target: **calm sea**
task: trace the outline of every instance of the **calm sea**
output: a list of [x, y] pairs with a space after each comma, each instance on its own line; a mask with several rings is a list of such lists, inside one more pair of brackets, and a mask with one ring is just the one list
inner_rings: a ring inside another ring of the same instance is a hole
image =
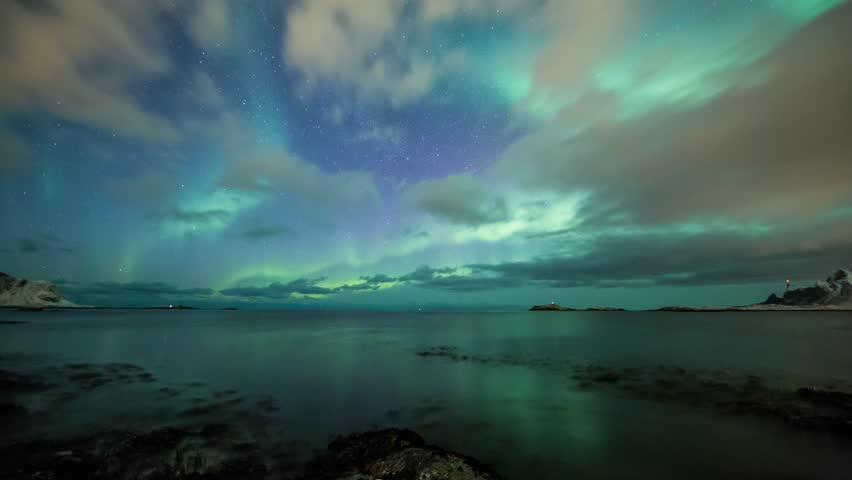
[[[477, 457], [510, 478], [579, 479], [652, 478], [852, 478], [852, 444], [826, 435], [796, 431], [766, 419], [730, 415], [680, 402], [662, 402], [633, 397], [615, 388], [579, 388], [562, 365], [597, 365], [619, 368], [667, 366], [696, 371], [720, 371], [759, 376], [780, 389], [825, 382], [852, 392], [852, 313], [804, 313], [520, 312], [499, 313], [227, 311], [82, 310], [57, 312], [0, 312], [0, 321], [21, 320], [29, 323], [0, 325], [0, 368], [35, 373], [71, 363], [126, 363], [140, 366], [155, 376], [155, 383], [108, 385], [62, 400], [27, 400], [37, 419], [9, 434], [19, 438], [111, 426], [142, 428], [168, 424], [200, 398], [233, 389], [245, 405], [276, 405], [261, 414], [214, 412], [210, 415], [243, 415], [236, 419], [261, 437], [274, 438], [296, 458], [305, 458], [336, 434], [388, 425], [415, 428], [430, 442]], [[447, 347], [456, 357], [416, 355], [434, 347]]]

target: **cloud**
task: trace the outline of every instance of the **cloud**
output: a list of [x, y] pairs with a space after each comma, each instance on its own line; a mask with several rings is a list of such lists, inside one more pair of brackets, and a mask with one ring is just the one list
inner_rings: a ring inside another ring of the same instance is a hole
[[227, 296], [256, 298], [279, 299], [287, 299], [294, 295], [323, 295], [336, 293], [338, 289], [322, 287], [316, 284], [326, 279], [322, 276], [321, 278], [311, 279], [302, 278], [285, 283], [278, 282], [274, 282], [265, 287], [236, 287], [224, 289], [220, 293]]
[[32, 160], [30, 147], [18, 137], [0, 126], [0, 160], [0, 176], [22, 173], [31, 165]]
[[399, 280], [403, 282], [425, 282], [434, 280], [440, 276], [454, 273], [457, 269], [448, 267], [442, 268], [434, 268], [424, 265], [422, 265], [413, 271], [400, 277]]
[[205, 48], [211, 49], [220, 48], [229, 40], [231, 27], [229, 17], [230, 17], [229, 4], [226, 0], [201, 0], [197, 2], [195, 14], [190, 16], [189, 27], [189, 31], [196, 43]]
[[41, 251], [41, 248], [38, 243], [37, 243], [31, 239], [24, 238], [19, 240], [19, 251], [22, 253], [37, 253]]
[[592, 69], [617, 45], [621, 45], [625, 35], [629, 32], [628, 23], [635, 2], [628, 0], [608, 0], [604, 2], [593, 0], [556, 0], [547, 2], [541, 12], [540, 21], [553, 35], [544, 51], [538, 57], [533, 71], [534, 95], [551, 92], [562, 92], [582, 86]]
[[408, 227], [403, 230], [402, 235], [405, 238], [424, 239], [429, 239], [432, 235], [427, 231], [423, 230], [419, 230]]
[[504, 222], [510, 219], [511, 215], [505, 198], [490, 191], [483, 182], [478, 182], [472, 175], [460, 174], [445, 177], [440, 179], [424, 181], [410, 186], [402, 193], [402, 201], [410, 206], [424, 211], [435, 217], [451, 223], [469, 226], [478, 226], [491, 223]]
[[216, 85], [212, 78], [208, 74], [199, 72], [194, 75], [192, 94], [196, 101], [202, 106], [210, 108], [216, 111], [226, 108], [226, 100], [223, 94]]
[[253, 127], [243, 114], [229, 106], [226, 98], [209, 75], [197, 73], [193, 82], [193, 96], [203, 110], [204, 115], [185, 115], [179, 123], [188, 135], [208, 143], [223, 160], [222, 167], [206, 187], [193, 189], [193, 194], [172, 202], [182, 211], [225, 210], [229, 215], [223, 214], [205, 225], [196, 225], [196, 229], [207, 227], [226, 227], [248, 210], [266, 205], [280, 199], [286, 200], [288, 208], [298, 209], [302, 216], [324, 214], [341, 208], [366, 205], [379, 199], [379, 192], [370, 173], [358, 170], [326, 171], [280, 146], [258, 144]]
[[346, 292], [371, 291], [380, 289], [385, 285], [396, 283], [397, 279], [383, 274], [368, 276], [361, 276], [359, 283], [346, 284], [335, 287], [328, 287], [317, 285], [328, 278], [322, 277], [313, 279], [301, 278], [285, 283], [273, 282], [264, 287], [250, 286], [244, 286], [228, 288], [220, 291], [223, 295], [239, 297], [274, 299], [279, 300], [290, 298], [295, 295], [302, 296], [320, 295], [325, 296], [334, 295]]
[[255, 241], [266, 240], [272, 238], [282, 237], [294, 235], [295, 233], [292, 229], [284, 226], [268, 225], [259, 224], [248, 228], [240, 233], [239, 235], [246, 240]]
[[336, 125], [342, 125], [346, 112], [343, 106], [339, 104], [336, 104], [328, 108], [324, 109], [323, 116]]
[[195, 77], [195, 95], [208, 110], [208, 116], [201, 118], [185, 118], [183, 124], [186, 130], [217, 145], [224, 157], [224, 169], [216, 181], [215, 190], [225, 189], [253, 196], [260, 200], [267, 196], [285, 193], [299, 197], [318, 206], [332, 206], [373, 201], [380, 197], [372, 177], [368, 172], [355, 170], [351, 171], [328, 172], [280, 147], [268, 147], [258, 145], [249, 122], [239, 113], [228, 108], [224, 98], [212, 78], [206, 75], [200, 74]]
[[322, 0], [297, 4], [289, 8], [285, 16], [286, 32], [283, 39], [283, 55], [288, 66], [296, 69], [304, 76], [306, 88], [315, 88], [320, 85], [334, 85], [354, 94], [361, 100], [386, 102], [395, 107], [411, 104], [429, 92], [439, 77], [444, 73], [458, 67], [461, 57], [461, 51], [454, 51], [438, 56], [424, 53], [429, 47], [420, 48], [412, 38], [411, 42], [398, 30], [404, 26], [402, 19], [405, 4], [392, 0], [366, 0], [355, 2], [344, 0]]
[[590, 202], [621, 211], [630, 222], [661, 223], [722, 217], [742, 221], [780, 222], [806, 219], [840, 205], [852, 204], [852, 162], [845, 161], [852, 156], [852, 139], [845, 128], [852, 120], [852, 61], [843, 48], [852, 42], [852, 5], [847, 4], [833, 10], [795, 34], [752, 68], [772, 73], [764, 83], [729, 90], [694, 108], [661, 108], [627, 120], [598, 123], [572, 136], [557, 133], [571, 130], [573, 124], [558, 121], [514, 144], [495, 167], [496, 176], [516, 179], [528, 189], [568, 192], [591, 191]]
[[186, 0], [178, 2], [172, 2], [158, 1], [154, 7], [163, 13], [168, 15], [168, 20], [174, 21], [182, 27], [188, 37], [198, 46], [207, 51], [223, 50], [229, 46], [232, 35], [232, 22], [231, 3], [227, 0]]
[[171, 175], [158, 169], [144, 172], [138, 175], [110, 180], [104, 184], [105, 191], [118, 200], [141, 205], [147, 208], [157, 208], [172, 203], [179, 188], [179, 182]]
[[4, 31], [4, 47], [0, 51], [0, 105], [12, 111], [40, 111], [94, 128], [112, 131], [131, 138], [174, 144], [181, 135], [166, 118], [145, 109], [130, 93], [138, 82], [163, 76], [173, 72], [173, 64], [164, 52], [158, 35], [156, 10], [145, 4], [127, 1], [80, 0], [75, 2], [49, 1], [39, 7], [25, 6], [18, 2], [3, 2], [0, 8], [0, 31]]
[[132, 297], [149, 298], [174, 297], [189, 298], [193, 297], [206, 298], [215, 294], [215, 290], [208, 288], [181, 288], [174, 285], [162, 282], [130, 282], [126, 283], [116, 282], [97, 282], [89, 284], [81, 284], [74, 282], [64, 282], [61, 286], [63, 294], [80, 298], [93, 297]]
[[677, 236], [662, 234], [601, 240], [590, 252], [574, 257], [556, 257], [491, 265], [469, 265], [475, 271], [496, 275], [519, 286], [532, 285], [560, 288], [583, 286], [609, 287], [615, 286], [691, 285], [743, 284], [777, 282], [792, 275], [803, 279], [819, 278], [827, 273], [852, 262], [852, 255], [847, 253], [852, 245], [849, 241], [836, 245], [818, 249], [789, 247], [779, 251], [764, 253], [760, 251], [766, 240], [732, 235], [699, 235]]
[[35, 237], [23, 237], [18, 239], [18, 252], [26, 254], [39, 254], [51, 252], [69, 253], [73, 253], [73, 248], [69, 246], [65, 240], [54, 235], [45, 233]]
[[418, 17], [421, 22], [429, 23], [453, 19], [459, 16], [496, 16], [516, 13], [517, 10], [528, 8], [531, 2], [524, 0], [422, 0], [419, 4]]
[[462, 293], [494, 290], [508, 288], [514, 288], [523, 287], [524, 284], [511, 277], [497, 276], [463, 275], [448, 275], [416, 283], [414, 284], [420, 287], [425, 288], [458, 292]]
[[551, 254], [523, 261], [469, 264], [458, 267], [435, 268], [424, 266], [398, 278], [398, 282], [425, 288], [466, 292], [502, 288], [536, 288], [690, 286], [757, 284], [778, 282], [791, 277], [806, 280], [821, 278], [828, 272], [852, 265], [852, 233], [846, 227], [849, 216], [804, 226], [780, 228], [769, 233], [733, 228], [708, 231], [670, 227], [640, 231], [624, 232], [604, 230], [599, 235], [589, 238], [577, 238], [567, 233], [561, 237], [547, 240], [560, 247], [550, 249]]
[[178, 208], [173, 208], [163, 214], [160, 218], [166, 220], [180, 223], [199, 224], [205, 224], [225, 222], [231, 218], [232, 212], [225, 209], [191, 210], [186, 210]]
[[252, 193], [264, 193], [284, 191], [298, 195], [318, 205], [337, 205], [377, 200], [379, 196], [371, 175], [365, 172], [355, 171], [344, 171], [333, 173], [324, 172], [314, 165], [283, 151], [268, 151], [233, 159], [228, 165], [218, 185], [223, 188]]
[[396, 281], [397, 279], [387, 275], [383, 274], [378, 274], [370, 276], [361, 276], [360, 279], [369, 284], [376, 284], [391, 283]]
[[514, 280], [497, 276], [473, 276], [460, 274], [461, 270], [453, 267], [435, 268], [423, 265], [413, 271], [398, 277], [392, 277], [385, 274], [380, 274], [360, 277], [363, 283], [339, 287], [338, 291], [355, 290], [377, 290], [384, 285], [410, 285], [433, 289], [448, 290], [462, 292], [469, 292], [518, 286]]
[[399, 144], [402, 140], [402, 131], [397, 128], [389, 126], [372, 126], [372, 127], [364, 129], [357, 133], [356, 138], [361, 141], [370, 142], [386, 143]]
[[362, 281], [354, 284], [346, 284], [336, 288], [336, 292], [356, 291], [378, 290], [384, 286], [396, 283], [399, 279], [383, 274], [377, 274], [358, 277]]

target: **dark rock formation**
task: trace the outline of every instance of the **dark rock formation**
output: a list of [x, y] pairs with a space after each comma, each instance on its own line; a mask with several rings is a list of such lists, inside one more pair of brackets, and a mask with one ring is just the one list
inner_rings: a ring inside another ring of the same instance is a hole
[[[217, 458], [215, 462], [205, 456], [202, 449], [192, 442], [201, 436], [200, 432], [170, 427], [165, 427], [147, 432], [115, 431], [59, 440], [42, 440], [13, 444], [0, 448], [0, 478], [12, 480], [23, 479], [125, 479], [173, 480], [190, 478], [199, 480], [252, 479], [260, 480], [266, 477], [267, 470], [264, 464], [248, 457], [230, 453], [223, 458]], [[223, 441], [230, 441], [226, 436]]]
[[[534, 305], [528, 310], [533, 311], [579, 311], [577, 309], [568, 307], [563, 307], [555, 303], [544, 305]], [[578, 309], [583, 311], [624, 311], [624, 308], [618, 308], [602, 306], [594, 306], [582, 309]]]
[[553, 303], [546, 305], [535, 305], [530, 308], [530, 311], [564, 311], [560, 305]]
[[813, 305], [852, 306], [852, 273], [847, 269], [840, 269], [823, 281], [817, 281], [813, 286], [791, 289], [787, 290], [781, 298], [773, 293], [760, 305], [808, 306]]
[[0, 395], [7, 397], [23, 393], [29, 393], [47, 389], [49, 385], [33, 377], [5, 370], [0, 370]]
[[797, 395], [801, 398], [812, 403], [829, 406], [848, 411], [852, 414], [852, 394], [838, 391], [818, 389], [813, 387], [805, 387], [797, 390]]
[[[111, 431], [53, 440], [38, 440], [12, 444], [0, 447], [0, 478], [12, 480], [53, 479], [129, 479], [172, 480], [186, 479], [207, 480], [280, 478], [256, 455], [257, 445], [241, 442], [232, 429], [224, 425], [210, 424], [197, 429], [168, 427], [147, 431]], [[474, 459], [428, 445], [417, 433], [407, 430], [390, 429], [355, 434], [339, 437], [301, 469], [301, 478], [313, 480], [380, 480], [399, 479], [466, 480], [499, 480], [500, 476]]]
[[168, 305], [166, 306], [156, 306], [142, 307], [139, 309], [148, 310], [193, 310], [198, 309], [197, 307], [182, 305]]
[[303, 480], [346, 480], [413, 479], [454, 480], [495, 480], [502, 477], [474, 459], [429, 445], [417, 434], [411, 430], [387, 429], [338, 437], [331, 442], [326, 451], [320, 453], [306, 465]]

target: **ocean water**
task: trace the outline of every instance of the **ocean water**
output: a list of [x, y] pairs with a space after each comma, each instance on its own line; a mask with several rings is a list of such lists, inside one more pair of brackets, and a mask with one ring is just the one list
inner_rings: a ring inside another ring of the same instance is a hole
[[[828, 434], [796, 430], [771, 419], [731, 414], [686, 402], [644, 398], [607, 385], [583, 387], [571, 376], [570, 366], [594, 365], [618, 369], [670, 367], [729, 376], [754, 375], [780, 390], [819, 384], [852, 392], [852, 314], [841, 312], [670, 313], [666, 312], [492, 312], [488, 313], [241, 311], [84, 310], [51, 312], [0, 312], [0, 368], [21, 372], [43, 372], [70, 364], [128, 363], [150, 372], [155, 382], [107, 385], [62, 398], [31, 396], [25, 399], [34, 419], [4, 432], [6, 441], [108, 427], [150, 428], [168, 424], [205, 398], [239, 396], [233, 411], [215, 410], [205, 415], [228, 416], [299, 463], [337, 434], [389, 426], [414, 428], [430, 442], [476, 457], [512, 479], [729, 478], [852, 478], [852, 442]], [[426, 352], [453, 352], [449, 355], [422, 355]], [[258, 413], [247, 407], [266, 404]]]

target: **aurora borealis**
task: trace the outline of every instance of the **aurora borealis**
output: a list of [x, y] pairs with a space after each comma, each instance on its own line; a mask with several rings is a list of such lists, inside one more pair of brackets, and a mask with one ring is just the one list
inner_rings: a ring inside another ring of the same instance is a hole
[[789, 278], [806, 283], [852, 261], [852, 6], [840, 0], [437, 0], [173, 1], [3, 1], [0, 22], [0, 269], [16, 276], [54, 281], [75, 302], [97, 305], [187, 304], [296, 307], [432, 308], [522, 305], [551, 301], [580, 306], [600, 304], [639, 308], [671, 304], [723, 304], [756, 302]]

